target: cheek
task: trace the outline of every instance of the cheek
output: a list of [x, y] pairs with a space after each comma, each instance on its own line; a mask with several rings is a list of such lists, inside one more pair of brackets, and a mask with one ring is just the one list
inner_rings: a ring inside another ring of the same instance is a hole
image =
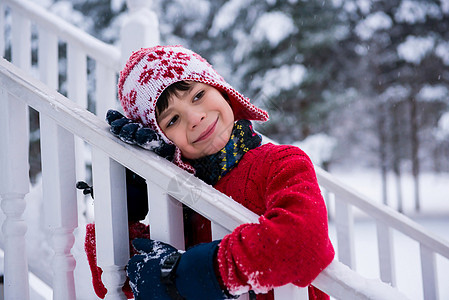
[[232, 109], [231, 106], [228, 106], [223, 113], [224, 115], [224, 119], [227, 124], [232, 128], [235, 120], [234, 114]]
[[176, 129], [174, 127], [173, 129], [167, 130], [161, 130], [166, 137], [172, 142], [176, 145], [177, 145], [177, 140], [179, 140], [179, 135]]
[[179, 147], [181, 143], [181, 138], [179, 134], [175, 131], [167, 133], [166, 132], [166, 137], [171, 141], [177, 146]]

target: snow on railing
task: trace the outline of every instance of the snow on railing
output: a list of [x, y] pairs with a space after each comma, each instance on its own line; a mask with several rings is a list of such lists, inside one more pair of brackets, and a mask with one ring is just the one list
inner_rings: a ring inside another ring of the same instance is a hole
[[[109, 133], [108, 124], [9, 63], [2, 59], [0, 63], [1, 109], [1, 126], [2, 144], [0, 148], [2, 160], [1, 186], [2, 208], [8, 217], [4, 227], [5, 238], [5, 299], [28, 299], [25, 287], [28, 280], [27, 274], [24, 235], [27, 227], [20, 218], [25, 206], [23, 199], [28, 190], [27, 149], [26, 105], [29, 105], [53, 122], [55, 126], [50, 128], [54, 133], [53, 161], [44, 162], [54, 173], [53, 182], [44, 181], [44, 186], [50, 183], [53, 193], [45, 195], [47, 224], [53, 231], [55, 246], [54, 270], [55, 274], [54, 299], [75, 299], [73, 270], [74, 260], [70, 252], [73, 242], [73, 229], [77, 226], [76, 209], [74, 161], [74, 134], [90, 144], [93, 152], [93, 173], [96, 197], [95, 203], [98, 265], [104, 270], [102, 278], [108, 290], [107, 299], [123, 299], [121, 288], [125, 280], [124, 268], [129, 257], [127, 211], [125, 199], [125, 166], [146, 179], [148, 185], [150, 213], [149, 220], [152, 236], [172, 244], [182, 249], [184, 244], [180, 201], [212, 221], [214, 238], [218, 238], [243, 223], [257, 222], [258, 216], [203, 182], [165, 160], [149, 152], [123, 143]], [[405, 299], [397, 290], [377, 280], [366, 280], [336, 260], [319, 275], [314, 284], [337, 299]], [[289, 285], [276, 291], [276, 299], [308, 299], [300, 295], [304, 290]]]

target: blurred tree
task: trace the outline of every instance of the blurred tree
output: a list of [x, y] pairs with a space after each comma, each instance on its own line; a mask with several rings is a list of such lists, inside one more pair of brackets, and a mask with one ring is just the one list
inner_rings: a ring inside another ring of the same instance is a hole
[[[259, 128], [266, 134], [282, 142], [291, 142], [303, 139], [311, 134], [327, 130], [329, 125], [326, 121], [328, 113], [336, 106], [331, 95], [336, 94], [345, 78], [338, 76], [344, 65], [351, 65], [350, 57], [354, 52], [341, 47], [341, 42], [347, 37], [347, 29], [343, 21], [339, 17], [338, 8], [329, 1], [249, 1], [244, 4], [240, 1], [228, 1], [215, 17], [210, 33], [211, 38], [219, 45], [216, 49], [222, 52], [221, 56], [222, 64], [227, 64], [227, 73], [232, 74], [235, 83], [242, 92], [270, 111], [271, 121], [268, 125]], [[225, 16], [233, 20], [224, 23]]]
[[[258, 126], [259, 130], [282, 143], [292, 143], [314, 134], [324, 132], [336, 138], [339, 143], [335, 160], [343, 164], [362, 164], [379, 167], [385, 183], [383, 188], [384, 202], [387, 203], [386, 173], [393, 171], [399, 183], [404, 171], [412, 173], [415, 179], [416, 209], [419, 209], [419, 174], [421, 169], [438, 167], [449, 169], [448, 165], [436, 163], [446, 159], [445, 143], [433, 133], [443, 113], [449, 110], [448, 72], [449, 58], [449, 6], [445, 0], [393, 0], [389, 1], [331, 0], [271, 0], [259, 1], [224, 0], [210, 1], [154, 0], [153, 7], [160, 19], [161, 38], [163, 44], [182, 44], [199, 53], [209, 60], [223, 77], [254, 102], [270, 111], [271, 121], [266, 125]], [[97, 37], [109, 43], [117, 43], [119, 26], [126, 8], [125, 0], [77, 0], [71, 1], [55, 0], [50, 9]]]
[[[353, 32], [358, 37], [365, 63], [363, 67], [370, 76], [364, 78], [360, 84], [367, 84], [369, 88], [359, 89], [367, 98], [377, 98], [379, 103], [378, 110], [382, 111], [383, 106], [388, 105], [390, 123], [386, 131], [390, 134], [388, 147], [393, 155], [382, 157], [389, 161], [390, 168], [394, 171], [400, 183], [401, 169], [401, 161], [408, 160], [411, 166], [411, 171], [415, 181], [415, 209], [420, 210], [419, 189], [419, 175], [422, 164], [426, 162], [426, 155], [420, 156], [420, 152], [428, 154], [435, 145], [435, 141], [429, 141], [425, 144], [421, 143], [422, 136], [421, 132], [425, 132], [427, 128], [436, 126], [435, 122], [443, 112], [443, 101], [447, 101], [447, 88], [445, 92], [438, 86], [447, 85], [449, 78], [447, 72], [447, 55], [449, 48], [445, 43], [449, 37], [448, 31], [449, 21], [448, 10], [441, 1], [427, 1], [393, 0], [372, 2], [366, 9], [356, 9], [351, 12], [358, 15], [355, 19]], [[385, 131], [378, 131], [380, 147], [386, 147]], [[428, 90], [427, 94], [433, 94], [431, 98], [439, 98], [430, 100], [422, 96], [424, 88]], [[385, 122], [385, 115], [374, 114], [380, 122]], [[378, 100], [380, 95], [386, 97], [387, 102]], [[396, 93], [390, 93], [396, 87]]]

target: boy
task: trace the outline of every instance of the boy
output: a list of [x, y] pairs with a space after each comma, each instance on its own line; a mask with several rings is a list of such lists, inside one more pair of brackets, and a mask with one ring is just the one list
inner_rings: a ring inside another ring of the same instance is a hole
[[[195, 233], [188, 243], [197, 245], [182, 253], [165, 243], [148, 239], [137, 239], [133, 241], [134, 248], [140, 253], [130, 259], [127, 270], [135, 299], [222, 299], [231, 298], [249, 291], [259, 299], [273, 299], [272, 288], [289, 283], [304, 287], [309, 285], [315, 278], [334, 258], [334, 250], [328, 236], [326, 208], [319, 189], [312, 163], [305, 153], [296, 147], [270, 144], [261, 145], [261, 137], [253, 131], [249, 120], [268, 121], [268, 114], [250, 103], [248, 99], [236, 91], [199, 55], [180, 46], [160, 46], [137, 51], [132, 54], [120, 76], [118, 88], [119, 97], [126, 116], [137, 123], [155, 131], [157, 138], [148, 138], [146, 145], [152, 145], [159, 139], [174, 148], [172, 162], [203, 180], [260, 216], [258, 224], [243, 224], [219, 241], [211, 241], [209, 229]], [[129, 124], [118, 134], [126, 139], [138, 139], [139, 131], [129, 130]], [[206, 222], [202, 217], [193, 215], [188, 226], [200, 230]], [[326, 299], [329, 297], [313, 287], [309, 287], [309, 299]]]

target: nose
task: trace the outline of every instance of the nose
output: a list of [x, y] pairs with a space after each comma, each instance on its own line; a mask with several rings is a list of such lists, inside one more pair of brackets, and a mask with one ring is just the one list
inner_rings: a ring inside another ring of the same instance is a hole
[[205, 113], [200, 111], [197, 111], [193, 109], [189, 112], [188, 116], [189, 128], [191, 129], [195, 129], [205, 118]]

